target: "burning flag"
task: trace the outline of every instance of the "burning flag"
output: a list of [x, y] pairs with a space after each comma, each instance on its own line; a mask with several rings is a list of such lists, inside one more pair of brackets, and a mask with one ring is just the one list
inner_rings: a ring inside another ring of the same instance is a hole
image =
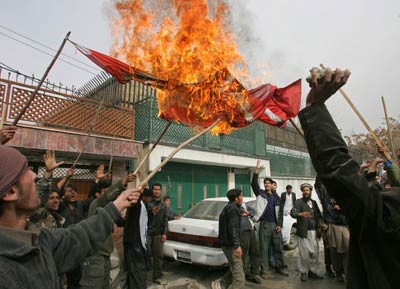
[[118, 15], [113, 22], [116, 40], [113, 51], [116, 57], [123, 56], [129, 64], [124, 63], [111, 57], [75, 44], [80, 51], [122, 83], [133, 79], [147, 83], [158, 89], [157, 96], [160, 117], [170, 121], [176, 121], [191, 126], [207, 127], [217, 120], [221, 120], [211, 133], [228, 133], [232, 130], [246, 126], [257, 119], [276, 126], [282, 126], [288, 119], [296, 116], [299, 112], [301, 96], [301, 82], [297, 81], [285, 88], [279, 89], [269, 83], [247, 91], [232, 74], [241, 76], [246, 75], [244, 60], [238, 51], [235, 35], [230, 31], [230, 13], [228, 3], [223, 0], [120, 0], [115, 2], [114, 6]]
[[[247, 90], [226, 70], [216, 73], [208, 79], [198, 84], [174, 84], [133, 67], [114, 58], [72, 42], [76, 48], [96, 64], [113, 76], [122, 84], [135, 80], [147, 83], [159, 89], [158, 95], [167, 93], [167, 97], [159, 97], [160, 117], [169, 121], [176, 121], [188, 125], [206, 127], [210, 125], [219, 118], [223, 121], [217, 132], [222, 132], [226, 133], [235, 128], [245, 127], [257, 119], [275, 126], [282, 126], [287, 120], [296, 116], [300, 110], [301, 92], [301, 80], [297, 81], [284, 88], [278, 88], [270, 84], [265, 84], [251, 90]], [[201, 100], [202, 106], [193, 105], [197, 100]]]

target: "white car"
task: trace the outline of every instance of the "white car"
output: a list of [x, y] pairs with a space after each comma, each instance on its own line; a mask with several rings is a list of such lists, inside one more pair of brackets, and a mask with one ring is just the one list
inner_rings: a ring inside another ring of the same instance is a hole
[[[213, 198], [205, 199], [197, 204], [186, 213], [181, 219], [169, 221], [168, 226], [168, 232], [167, 239], [163, 246], [165, 256], [169, 257], [181, 262], [197, 264], [216, 267], [227, 265], [228, 262], [218, 242], [219, 216], [225, 206], [227, 205], [228, 201], [226, 197], [222, 198]], [[255, 198], [244, 197], [243, 200], [247, 207], [255, 207]]]
[[282, 235], [283, 241], [283, 249], [287, 250], [291, 250], [295, 249], [298, 245], [296, 235], [296, 231], [297, 219], [292, 218], [289, 213], [288, 215], [283, 217]]

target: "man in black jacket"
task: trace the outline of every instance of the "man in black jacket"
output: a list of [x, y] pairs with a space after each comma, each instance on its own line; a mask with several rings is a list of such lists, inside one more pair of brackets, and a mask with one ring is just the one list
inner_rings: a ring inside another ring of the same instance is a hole
[[222, 277], [220, 281], [214, 281], [212, 284], [212, 289], [221, 289], [228, 288], [231, 284], [233, 289], [245, 289], [245, 277], [242, 260], [242, 249], [240, 245], [241, 215], [241, 207], [243, 200], [243, 194], [241, 190], [236, 189], [232, 189], [227, 192], [227, 195], [229, 202], [224, 208], [219, 217], [219, 232], [218, 239], [224, 253], [229, 263], [229, 269], [226, 274]]
[[296, 201], [290, 213], [292, 217], [297, 219], [297, 229], [296, 233], [298, 242], [299, 257], [298, 264], [298, 268], [301, 274], [301, 280], [306, 282], [307, 277], [313, 279], [324, 279], [317, 272], [319, 253], [319, 246], [316, 231], [318, 222], [322, 217], [316, 202], [311, 199], [312, 185], [305, 183], [300, 186], [300, 188], [303, 194], [302, 198]]
[[164, 254], [163, 253], [163, 245], [166, 240], [166, 236], [168, 228], [168, 221], [167, 208], [161, 199], [162, 191], [162, 186], [159, 182], [152, 185], [153, 199], [147, 204], [148, 222], [148, 232], [147, 230], [148, 238], [148, 247], [152, 257], [153, 275], [153, 282], [158, 283], [164, 283], [161, 279], [163, 274], [162, 274]]
[[328, 68], [323, 77], [318, 77], [318, 69], [312, 69], [310, 83], [311, 88], [306, 101], [307, 107], [300, 112], [299, 118], [305, 134], [305, 138], [314, 167], [328, 191], [340, 206], [348, 220], [351, 234], [350, 240], [347, 288], [383, 289], [398, 288], [400, 281], [400, 188], [394, 188], [380, 193], [375, 187], [368, 187], [368, 182], [359, 171], [360, 166], [352, 159], [338, 129], [335, 124], [324, 103], [332, 95], [347, 82], [350, 73], [347, 69], [343, 74], [338, 68], [334, 73]]
[[[323, 219], [328, 228], [324, 241], [325, 255], [325, 265], [327, 265], [328, 259], [332, 265], [335, 272], [334, 275], [339, 282], [344, 282], [344, 274], [347, 274], [349, 241], [350, 237], [350, 233], [348, 229], [348, 224], [346, 216], [343, 213], [340, 207], [333, 198], [330, 197], [319, 177], [317, 175], [315, 186], [316, 191], [322, 205], [323, 211]], [[331, 268], [326, 266], [328, 276]]]
[[148, 216], [147, 214], [146, 205], [151, 199], [153, 194], [150, 189], [145, 188], [141, 196], [141, 200], [136, 204], [128, 209], [125, 217], [126, 221], [124, 227], [123, 241], [124, 249], [124, 257], [125, 267], [127, 274], [126, 284], [125, 289], [147, 289], [147, 271], [150, 267], [148, 258], [146, 237]]

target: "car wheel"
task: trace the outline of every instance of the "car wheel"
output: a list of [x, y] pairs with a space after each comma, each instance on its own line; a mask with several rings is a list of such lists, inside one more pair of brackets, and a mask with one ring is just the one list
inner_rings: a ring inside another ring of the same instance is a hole
[[285, 245], [284, 248], [286, 250], [292, 250], [296, 248], [297, 248], [298, 244], [296, 234], [297, 230], [296, 227], [292, 227], [290, 234], [290, 240], [289, 244]]

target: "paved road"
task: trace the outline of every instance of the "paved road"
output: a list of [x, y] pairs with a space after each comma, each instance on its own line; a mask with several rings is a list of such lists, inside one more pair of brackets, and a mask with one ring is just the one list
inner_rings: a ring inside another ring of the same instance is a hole
[[[285, 261], [288, 265], [289, 277], [285, 277], [271, 272], [271, 279], [267, 280], [263, 280], [263, 284], [259, 285], [248, 282], [246, 284], [246, 288], [253, 289], [269, 288], [278, 289], [318, 289], [341, 289], [345, 288], [345, 284], [336, 282], [336, 280], [327, 277], [323, 280], [309, 280], [305, 282], [300, 282], [300, 273], [296, 270], [297, 258], [297, 249], [292, 251], [285, 251]], [[177, 279], [186, 277], [195, 280], [206, 288], [211, 288], [211, 282], [216, 279], [220, 278], [224, 274], [226, 269], [218, 269], [192, 265], [173, 261], [166, 264], [164, 277], [165, 281], [170, 283]], [[324, 264], [320, 264], [320, 272], [324, 272]], [[323, 260], [323, 254], [321, 251], [320, 260]]]

